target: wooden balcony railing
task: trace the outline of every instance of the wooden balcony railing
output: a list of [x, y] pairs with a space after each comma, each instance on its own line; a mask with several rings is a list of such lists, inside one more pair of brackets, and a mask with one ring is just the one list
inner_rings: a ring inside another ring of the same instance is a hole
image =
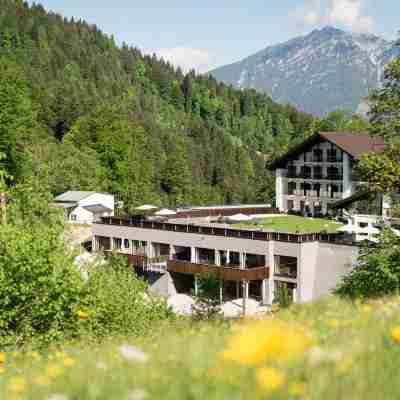
[[196, 264], [183, 261], [169, 260], [167, 263], [167, 271], [191, 275], [206, 274], [214, 274], [218, 279], [226, 281], [234, 281], [238, 282], [245, 281], [254, 281], [268, 279], [269, 277], [269, 267], [260, 267], [248, 269], [243, 269], [228, 267], [203, 264]]

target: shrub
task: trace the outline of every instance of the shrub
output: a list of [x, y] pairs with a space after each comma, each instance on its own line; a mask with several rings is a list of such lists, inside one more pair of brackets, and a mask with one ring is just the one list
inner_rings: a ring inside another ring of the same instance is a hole
[[198, 320], [205, 320], [214, 319], [219, 317], [221, 309], [220, 305], [220, 301], [219, 292], [220, 282], [215, 274], [209, 273], [204, 273], [196, 276], [197, 282], [198, 291], [197, 296], [195, 299], [195, 303], [192, 310], [193, 314], [193, 319]]
[[106, 264], [98, 266], [89, 274], [89, 279], [87, 283], [85, 296], [82, 302], [82, 307], [88, 315], [88, 319], [83, 325], [88, 332], [98, 338], [106, 337], [111, 332], [115, 334], [127, 334], [140, 335], [147, 331], [153, 323], [171, 316], [165, 301], [146, 294], [147, 284], [136, 276], [133, 270], [129, 268], [125, 259], [117, 256], [111, 256]]
[[400, 292], [400, 238], [395, 235], [390, 229], [386, 229], [380, 234], [378, 243], [374, 244], [366, 243], [360, 250], [357, 266], [346, 276], [336, 290], [337, 294], [343, 297], [354, 298], [375, 298]]
[[63, 217], [59, 210], [49, 207], [50, 196], [34, 181], [14, 187], [9, 196], [10, 201], [7, 211], [7, 224], [0, 225], [0, 345], [20, 345], [32, 340], [45, 344], [56, 341], [73, 339], [81, 335], [93, 335], [97, 338], [102, 338], [109, 333], [123, 333], [138, 334], [149, 328], [151, 323], [169, 315], [165, 304], [146, 296], [146, 285], [123, 265], [113, 259], [92, 271], [87, 282], [83, 282], [77, 268], [74, 264], [74, 254], [62, 238], [64, 232]]

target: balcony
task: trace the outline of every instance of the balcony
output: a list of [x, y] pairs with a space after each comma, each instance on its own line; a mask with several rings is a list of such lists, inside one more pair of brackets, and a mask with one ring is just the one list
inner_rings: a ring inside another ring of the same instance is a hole
[[218, 279], [226, 281], [234, 281], [238, 282], [245, 281], [255, 281], [267, 279], [269, 278], [269, 267], [259, 267], [248, 269], [242, 269], [231, 267], [210, 265], [206, 264], [196, 264], [185, 261], [169, 260], [167, 263], [167, 271], [170, 272], [180, 273], [189, 275], [208, 274], [213, 274]]

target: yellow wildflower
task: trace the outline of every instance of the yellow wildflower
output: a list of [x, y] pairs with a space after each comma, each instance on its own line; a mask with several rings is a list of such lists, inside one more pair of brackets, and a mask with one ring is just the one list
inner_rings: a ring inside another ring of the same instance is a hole
[[84, 321], [88, 320], [89, 316], [88, 313], [87, 313], [83, 311], [79, 310], [77, 311], [77, 315], [79, 319], [79, 320]]
[[222, 354], [223, 359], [236, 362], [245, 365], [256, 365], [268, 361], [285, 361], [299, 356], [305, 352], [309, 347], [311, 343], [305, 332], [301, 329], [280, 321], [271, 319], [253, 322], [244, 327], [241, 331], [236, 332], [228, 339], [227, 348]]
[[26, 389], [26, 383], [24, 379], [20, 377], [15, 377], [10, 379], [8, 386], [9, 391], [14, 393], [15, 394], [24, 392]]
[[331, 319], [327, 321], [327, 325], [331, 328], [333, 329], [337, 329], [338, 328], [340, 324], [338, 320], [336, 319]]
[[66, 357], [66, 354], [62, 351], [58, 351], [55, 353], [55, 357], [61, 359]]
[[337, 371], [341, 374], [345, 374], [348, 372], [349, 372], [353, 365], [353, 360], [351, 356], [347, 355], [348, 356], [345, 356], [339, 360], [336, 366]]
[[1, 367], [0, 368], [0, 374], [3, 374], [5, 372], [5, 368]]
[[0, 352], [0, 365], [4, 364], [6, 361], [6, 354], [2, 352]]
[[63, 360], [63, 362], [64, 366], [69, 367], [74, 366], [76, 364], [76, 360], [70, 357], [65, 357]]
[[269, 392], [274, 391], [278, 389], [283, 385], [285, 381], [285, 377], [283, 373], [278, 370], [274, 368], [268, 368], [264, 367], [257, 370], [256, 375], [256, 381], [258, 386], [262, 391]]
[[46, 370], [48, 377], [53, 378], [55, 378], [61, 375], [62, 373], [63, 372], [61, 367], [60, 367], [55, 364], [50, 364], [52, 363], [48, 364]]
[[41, 359], [41, 358], [40, 354], [36, 351], [34, 351], [31, 353], [31, 357], [35, 360], [37, 361]]
[[365, 304], [367, 305], [363, 305], [361, 309], [363, 313], [367, 314], [371, 312], [373, 309], [371, 305]]
[[305, 383], [299, 382], [295, 382], [290, 385], [289, 388], [288, 392], [290, 396], [297, 397], [303, 397], [306, 391], [306, 387]]
[[37, 376], [33, 381], [36, 385], [41, 386], [47, 386], [51, 383], [49, 378], [45, 376]]
[[399, 343], [400, 343], [400, 326], [396, 326], [398, 327], [393, 328], [391, 332], [391, 335], [394, 340]]

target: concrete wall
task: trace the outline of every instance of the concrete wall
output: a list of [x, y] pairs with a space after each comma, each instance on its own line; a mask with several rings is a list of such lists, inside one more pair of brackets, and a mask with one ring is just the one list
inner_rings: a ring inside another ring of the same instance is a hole
[[314, 299], [315, 287], [319, 283], [316, 279], [316, 270], [318, 269], [318, 265], [317, 261], [319, 250], [319, 242], [313, 242], [311, 243], [304, 243], [300, 246], [298, 250], [298, 278], [297, 301], [300, 302], [306, 302], [310, 301]]
[[315, 279], [313, 294], [314, 299], [330, 293], [350, 270], [355, 267], [359, 251], [359, 248], [355, 246], [337, 245], [333, 245], [325, 243], [319, 243], [314, 279]]

